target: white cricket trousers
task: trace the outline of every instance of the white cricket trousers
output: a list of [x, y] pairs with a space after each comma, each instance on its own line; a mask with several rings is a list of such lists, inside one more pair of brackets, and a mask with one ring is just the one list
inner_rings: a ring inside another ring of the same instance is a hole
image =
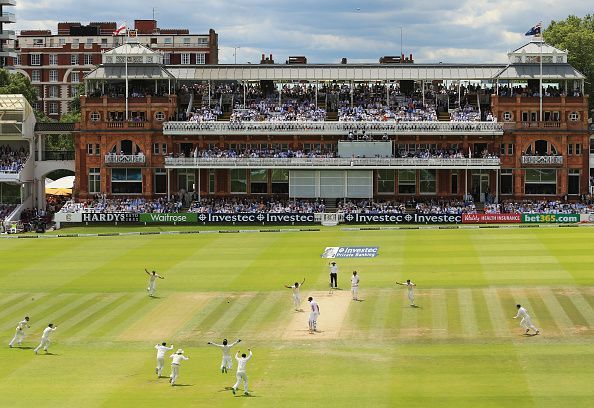
[[520, 324], [523, 328], [527, 330], [532, 329], [535, 331], [539, 331], [538, 330], [533, 324], [530, 317], [523, 317], [520, 323]]
[[42, 338], [40, 343], [34, 351], [37, 353], [42, 347], [47, 353], [50, 343], [51, 343], [49, 338]]
[[153, 296], [155, 292], [156, 288], [156, 281], [152, 282], [149, 282], [149, 285], [147, 289], [149, 294], [149, 296]]
[[314, 312], [311, 312], [309, 318], [309, 329], [313, 331], [315, 331], [317, 328], [317, 319], [319, 314]]
[[244, 392], [248, 393], [248, 378], [246, 373], [244, 372], [237, 372], [236, 374], [236, 378], [237, 380], [233, 387], [233, 389], [237, 390], [243, 380], [244, 384]]
[[177, 378], [178, 378], [179, 372], [179, 365], [177, 364], [171, 364], [171, 373], [170, 377], [171, 381], [170, 381], [172, 385], [174, 385]]
[[10, 341], [9, 346], [11, 347], [13, 346], [15, 342], [20, 346], [25, 336], [24, 330], [22, 330], [16, 329], [16, 332], [12, 340]]
[[410, 305], [414, 305], [414, 292], [412, 291], [408, 291], [408, 298], [410, 302]]
[[232, 368], [233, 364], [232, 365], [232, 360], [231, 356], [223, 356], [222, 359], [221, 365], [221, 369], [224, 367], [228, 370]]
[[162, 373], [162, 371], [164, 367], [164, 357], [160, 358], [157, 358], [157, 375], [160, 377]]
[[301, 302], [301, 299], [299, 294], [294, 294], [293, 297], [294, 306], [296, 310], [298, 310], [300, 306]]
[[354, 287], [351, 287], [352, 294], [352, 298], [355, 300], [359, 299], [358, 298], [358, 287], [356, 286], [352, 286]]

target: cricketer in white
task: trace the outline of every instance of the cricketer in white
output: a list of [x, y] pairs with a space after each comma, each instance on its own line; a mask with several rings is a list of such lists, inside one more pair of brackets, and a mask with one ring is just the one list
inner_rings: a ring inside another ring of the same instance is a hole
[[244, 386], [244, 395], [249, 395], [248, 390], [248, 379], [246, 371], [247, 363], [252, 357], [251, 349], [248, 349], [248, 356], [244, 353], [240, 355], [240, 351], [237, 351], [235, 358], [236, 358], [238, 365], [236, 376], [237, 382], [233, 385], [232, 390], [233, 394], [235, 394], [237, 389], [240, 385], [243, 380]]
[[57, 326], [55, 326], [51, 323], [49, 323], [48, 327], [45, 328], [42, 334], [41, 341], [37, 348], [34, 349], [35, 354], [38, 354], [38, 351], [43, 347], [45, 352], [47, 352], [50, 344], [50, 334], [57, 329]]
[[158, 344], [153, 347], [157, 350], [157, 365], [155, 371], [158, 377], [161, 377], [162, 372], [164, 365], [164, 363], [165, 353], [173, 349], [173, 344], [170, 345], [172, 346], [167, 347], [166, 342], [161, 343], [163, 344]]
[[218, 347], [222, 349], [222, 353], [221, 372], [226, 374], [232, 367], [232, 360], [230, 351], [233, 346], [242, 341], [239, 339], [233, 343], [229, 344], [227, 339], [223, 339], [222, 344], [217, 344], [212, 342], [208, 342], [208, 344]]

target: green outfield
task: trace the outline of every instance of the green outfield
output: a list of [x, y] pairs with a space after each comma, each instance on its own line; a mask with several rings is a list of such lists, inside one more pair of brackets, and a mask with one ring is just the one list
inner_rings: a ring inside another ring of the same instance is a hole
[[[0, 407], [199, 407], [253, 406], [258, 407], [396, 407], [592, 407], [594, 397], [594, 228], [350, 231], [328, 228], [313, 232], [267, 232], [0, 240]], [[254, 355], [247, 368], [252, 396], [233, 396], [229, 390], [236, 376], [219, 372], [220, 350], [205, 343], [242, 337], [238, 350], [252, 348]], [[340, 260], [339, 286], [345, 289], [328, 295], [328, 260], [319, 258], [326, 246], [379, 246], [377, 258]], [[166, 378], [156, 379], [154, 344], [165, 341], [183, 349], [190, 359], [182, 364], [177, 387], [171, 387]], [[319, 334], [307, 335], [307, 314], [292, 311], [291, 291], [282, 286], [306, 278], [302, 299], [313, 293], [320, 305]], [[526, 337], [514, 317], [518, 301], [527, 307], [542, 335]], [[7, 348], [17, 323], [27, 313], [32, 323], [22, 348]], [[32, 353], [49, 321], [56, 324], [49, 355]], [[158, 282], [156, 299], [147, 297], [145, 267], [156, 270], [167, 278]], [[417, 285], [417, 308], [409, 308], [405, 290], [393, 282], [411, 278]], [[360, 302], [350, 301], [349, 278], [352, 269], [360, 271]]]

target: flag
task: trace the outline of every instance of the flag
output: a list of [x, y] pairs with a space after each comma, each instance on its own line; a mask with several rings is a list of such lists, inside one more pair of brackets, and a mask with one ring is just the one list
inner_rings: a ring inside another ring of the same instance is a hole
[[127, 27], [125, 26], [127, 25], [122, 25], [115, 31], [113, 31], [113, 35], [116, 36], [121, 35], [119, 34], [125, 33]]
[[541, 24], [539, 23], [534, 26], [527, 32], [526, 31], [525, 36], [539, 36], [541, 33]]

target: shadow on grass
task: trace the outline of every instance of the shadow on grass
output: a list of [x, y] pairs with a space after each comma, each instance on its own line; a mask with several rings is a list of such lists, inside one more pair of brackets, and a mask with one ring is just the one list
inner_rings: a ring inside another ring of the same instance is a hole
[[195, 385], [191, 384], [174, 384], [173, 387], [192, 387]]

